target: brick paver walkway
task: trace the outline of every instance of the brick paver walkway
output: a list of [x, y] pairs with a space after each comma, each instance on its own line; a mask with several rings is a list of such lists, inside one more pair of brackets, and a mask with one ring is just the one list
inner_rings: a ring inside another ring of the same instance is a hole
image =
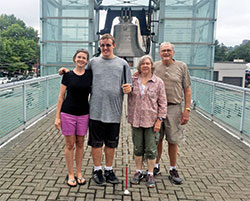
[[[75, 188], [69, 188], [64, 182], [67, 171], [64, 156], [64, 139], [56, 130], [53, 125], [55, 112], [50, 114], [2, 148], [0, 150], [0, 201], [20, 201], [24, 200], [31, 201], [55, 200], [66, 201], [82, 201], [86, 200], [107, 201], [125, 200], [144, 201], [148, 200], [159, 201], [167, 200], [174, 201], [180, 200], [199, 201], [250, 201], [250, 148], [192, 110], [190, 123], [185, 127], [188, 133], [186, 142], [179, 148], [178, 170], [184, 181], [182, 185], [172, 185], [168, 179], [169, 162], [167, 154], [167, 144], [165, 143], [165, 147], [161, 164], [161, 175], [156, 177], [156, 188], [151, 189], [147, 189], [145, 181], [141, 181], [140, 185], [129, 185], [130, 196], [124, 196], [125, 180], [125, 148], [126, 139], [124, 135], [126, 124], [122, 123], [119, 148], [116, 152], [114, 163], [114, 168], [117, 175], [120, 179], [120, 184], [116, 185], [109, 184], [105, 187], [97, 187], [91, 179], [92, 169], [93, 165], [90, 152], [90, 147], [86, 146], [86, 138], [85, 141], [85, 150], [83, 164], [83, 172], [88, 181], [85, 186], [78, 186]], [[129, 135], [128, 145], [129, 165], [129, 177], [131, 178], [135, 170], [135, 166], [132, 155], [133, 151], [130, 132]]]

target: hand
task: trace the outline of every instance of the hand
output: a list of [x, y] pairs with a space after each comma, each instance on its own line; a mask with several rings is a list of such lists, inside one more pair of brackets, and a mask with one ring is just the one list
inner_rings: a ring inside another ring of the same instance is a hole
[[132, 75], [134, 76], [138, 76], [139, 74], [139, 72], [137, 71]]
[[63, 73], [68, 73], [70, 70], [64, 67], [61, 67], [58, 71], [59, 76], [60, 75], [63, 75]]
[[184, 111], [182, 114], [181, 119], [181, 125], [184, 125], [188, 123], [189, 119], [189, 111], [185, 110]]
[[122, 85], [123, 93], [127, 94], [131, 92], [132, 88], [131, 85], [126, 83], [127, 84], [124, 84]]
[[61, 129], [61, 119], [60, 118], [56, 118], [54, 124], [58, 131], [59, 130]]
[[159, 132], [160, 130], [162, 121], [159, 119], [157, 119], [154, 125], [154, 132]]

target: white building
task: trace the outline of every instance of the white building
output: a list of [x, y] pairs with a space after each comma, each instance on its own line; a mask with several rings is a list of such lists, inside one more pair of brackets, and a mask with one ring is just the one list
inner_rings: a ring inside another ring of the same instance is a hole
[[247, 66], [249, 64], [245, 63], [229, 62], [224, 62], [220, 63], [214, 63], [214, 71], [213, 80], [221, 82], [238, 86], [245, 87], [245, 78]]

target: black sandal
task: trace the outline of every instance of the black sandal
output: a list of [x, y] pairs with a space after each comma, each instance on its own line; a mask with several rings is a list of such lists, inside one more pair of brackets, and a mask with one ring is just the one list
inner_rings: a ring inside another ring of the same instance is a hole
[[[77, 183], [76, 179], [69, 179], [68, 175], [67, 174], [65, 181], [68, 186], [72, 187], [76, 187], [77, 185]], [[71, 182], [76, 184], [74, 185], [72, 185], [67, 182], [71, 181]]]
[[[86, 183], [86, 179], [82, 177], [80, 178], [78, 178], [76, 177], [77, 184], [80, 185], [85, 185]], [[84, 180], [84, 182], [81, 181]], [[80, 179], [80, 183], [79, 181]]]

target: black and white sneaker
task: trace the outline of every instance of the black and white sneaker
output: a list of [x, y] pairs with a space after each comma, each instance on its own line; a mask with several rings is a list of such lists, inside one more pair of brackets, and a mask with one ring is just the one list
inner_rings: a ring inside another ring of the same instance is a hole
[[105, 178], [104, 180], [103, 174], [101, 168], [100, 170], [99, 170], [94, 171], [93, 169], [92, 177], [96, 184], [100, 186], [106, 185]]
[[169, 171], [170, 175], [169, 176], [170, 181], [175, 184], [181, 184], [182, 183], [182, 179], [180, 178], [177, 170], [175, 169], [173, 169]]
[[106, 177], [106, 182], [113, 184], [118, 184], [119, 182], [119, 181], [114, 172], [112, 171], [114, 170], [105, 170], [104, 173], [105, 179]]
[[156, 176], [160, 174], [161, 173], [160, 170], [160, 164], [157, 169], [157, 167], [154, 167], [153, 171], [153, 175]]

